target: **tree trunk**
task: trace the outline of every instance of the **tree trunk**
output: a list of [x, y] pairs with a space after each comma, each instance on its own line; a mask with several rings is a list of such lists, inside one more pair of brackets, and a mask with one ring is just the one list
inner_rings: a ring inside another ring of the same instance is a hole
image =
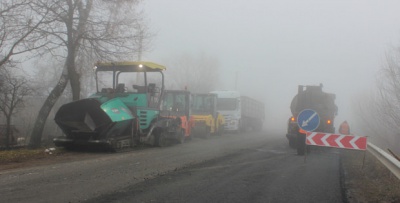
[[67, 62], [68, 64], [68, 59], [67, 59], [63, 69], [63, 71], [59, 80], [57, 84], [53, 90], [51, 92], [44, 103], [40, 110], [34, 125], [34, 127], [32, 131], [30, 140], [29, 145], [30, 148], [37, 148], [41, 146], [41, 142], [43, 130], [47, 119], [51, 110], [65, 89], [68, 83], [68, 68]]
[[[76, 69], [75, 57], [76, 53], [79, 49], [79, 34], [74, 32], [79, 32], [84, 28], [77, 27], [75, 31], [74, 26], [74, 20], [75, 16], [74, 15], [75, 9], [79, 9], [82, 5], [82, 1], [77, 1], [67, 0], [68, 8], [68, 18], [65, 23], [67, 30], [67, 52], [68, 56], [66, 61], [68, 72], [68, 76], [70, 83], [72, 93], [72, 97], [73, 101], [79, 100], [80, 96], [80, 83], [79, 78], [80, 76]], [[80, 25], [81, 22], [80, 15], [78, 20]]]
[[71, 85], [72, 95], [72, 100], [75, 101], [80, 99], [80, 77], [79, 73], [76, 72], [75, 64], [74, 62], [72, 66], [68, 68], [69, 70], [68, 75], [69, 73], [70, 87]]
[[6, 115], [6, 134], [5, 132], [6, 137], [6, 141], [5, 143], [6, 149], [10, 149], [10, 141], [11, 135], [10, 137], [11, 133], [10, 127], [11, 125], [11, 113], [10, 115]]

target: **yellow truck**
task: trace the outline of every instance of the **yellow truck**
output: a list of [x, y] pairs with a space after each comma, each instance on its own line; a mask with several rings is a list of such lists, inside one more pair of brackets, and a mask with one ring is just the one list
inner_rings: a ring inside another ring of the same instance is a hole
[[208, 138], [211, 134], [216, 135], [222, 135], [225, 121], [223, 116], [217, 111], [217, 95], [210, 93], [203, 94], [192, 94], [192, 98], [191, 111], [193, 121], [192, 128], [192, 134], [197, 137], [203, 137]]

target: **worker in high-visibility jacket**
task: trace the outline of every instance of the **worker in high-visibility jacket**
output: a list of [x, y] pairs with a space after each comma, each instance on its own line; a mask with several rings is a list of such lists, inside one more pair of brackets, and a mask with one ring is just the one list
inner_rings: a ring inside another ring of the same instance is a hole
[[343, 121], [345, 122], [342, 122], [339, 128], [339, 133], [342, 134], [346, 135], [350, 135], [350, 128], [348, 123], [346, 122], [348, 121]]

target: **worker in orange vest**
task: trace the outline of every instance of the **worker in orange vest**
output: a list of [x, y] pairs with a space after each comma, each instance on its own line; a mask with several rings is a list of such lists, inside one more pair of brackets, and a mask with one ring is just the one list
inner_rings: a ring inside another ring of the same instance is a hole
[[339, 128], [339, 132], [340, 134], [349, 135], [350, 133], [350, 128], [348, 123], [346, 122], [348, 121], [344, 121], [343, 124], [342, 122]]

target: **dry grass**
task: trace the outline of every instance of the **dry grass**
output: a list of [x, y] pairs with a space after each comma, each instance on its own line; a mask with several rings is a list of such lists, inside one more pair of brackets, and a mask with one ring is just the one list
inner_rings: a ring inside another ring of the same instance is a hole
[[61, 163], [84, 160], [104, 156], [104, 153], [81, 152], [81, 151], [76, 152], [72, 151], [67, 151], [63, 148], [55, 148], [55, 151], [51, 151], [51, 153], [45, 152], [46, 148], [32, 150], [30, 149], [24, 149], [12, 150], [0, 151], [0, 172], [5, 170], [21, 168], [40, 166]]
[[26, 161], [26, 160], [40, 158], [45, 156], [44, 150], [42, 149], [32, 150], [24, 149], [20, 149], [18, 150], [10, 150], [0, 151], [0, 164], [3, 164], [15, 162], [19, 162]]
[[62, 154], [63, 150], [56, 149], [58, 150], [52, 152], [52, 154], [46, 153], [44, 148], [39, 148], [41, 149], [26, 149], [8, 150], [0, 151], [0, 164], [18, 163], [32, 160], [43, 159], [47, 157], [49, 157]]
[[364, 151], [349, 151], [351, 150], [341, 152], [344, 172], [345, 186], [349, 203], [368, 202], [377, 202], [381, 203], [392, 202], [400, 202], [400, 180], [395, 176], [371, 154], [367, 152], [365, 158], [364, 166], [363, 163]]

